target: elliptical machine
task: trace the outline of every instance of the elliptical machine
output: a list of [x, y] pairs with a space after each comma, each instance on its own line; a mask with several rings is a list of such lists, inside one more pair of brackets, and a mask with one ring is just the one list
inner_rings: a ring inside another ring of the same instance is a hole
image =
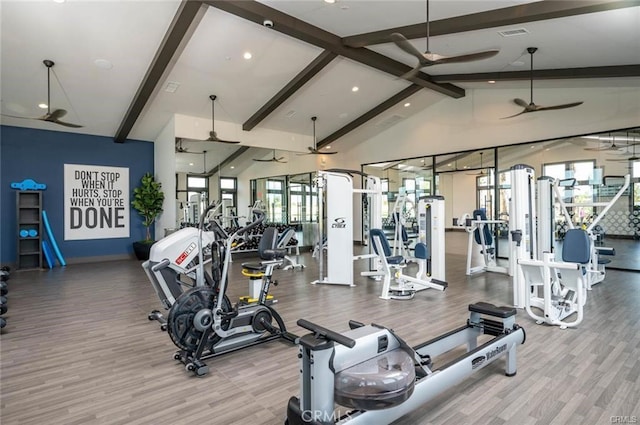
[[[177, 298], [171, 307], [167, 319], [167, 330], [173, 342], [179, 349], [174, 355], [174, 359], [182, 362], [187, 370], [198, 376], [204, 376], [210, 370], [203, 360], [247, 347], [282, 338], [294, 344], [297, 336], [287, 332], [284, 322], [272, 305], [277, 302], [268, 295], [271, 284], [277, 285], [276, 281], [272, 280], [273, 270], [282, 265], [287, 249], [277, 249], [277, 229], [273, 227], [266, 227], [257, 248], [261, 261], [257, 263], [243, 263], [243, 273], [262, 280], [258, 299], [243, 299], [233, 306], [227, 296], [228, 275], [232, 249], [245, 234], [263, 221], [265, 217], [264, 211], [259, 211], [256, 220], [224, 239], [220, 238], [211, 242], [211, 285], [196, 286], [186, 291]], [[201, 270], [198, 274], [205, 276], [204, 263], [200, 262], [197, 267]]]

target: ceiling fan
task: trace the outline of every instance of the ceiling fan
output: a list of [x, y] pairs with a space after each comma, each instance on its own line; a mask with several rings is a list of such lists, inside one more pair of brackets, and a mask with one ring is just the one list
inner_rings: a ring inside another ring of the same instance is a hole
[[272, 158], [268, 159], [253, 159], [254, 161], [259, 162], [272, 162], [283, 163], [287, 163], [287, 161], [283, 160], [286, 158], [284, 157], [276, 158], [275, 154], [275, 150], [274, 148]]
[[210, 95], [209, 97], [212, 103], [212, 131], [210, 131], [209, 136], [210, 137], [203, 141], [214, 142], [233, 144], [238, 144], [241, 142], [237, 141], [224, 140], [217, 137], [217, 133], [215, 131], [215, 101], [217, 97], [216, 95]]
[[501, 118], [504, 119], [515, 117], [525, 113], [536, 112], [550, 110], [554, 110], [570, 108], [583, 104], [583, 101], [551, 106], [546, 106], [536, 105], [533, 101], [533, 54], [537, 51], [537, 47], [528, 47], [527, 50], [531, 57], [530, 64], [530, 101], [528, 104], [524, 99], [517, 98], [513, 100], [515, 104], [524, 108], [522, 111], [514, 115]]
[[480, 171], [476, 173], [468, 173], [468, 175], [483, 176], [487, 174], [487, 172], [485, 168], [483, 166], [483, 152], [479, 152], [480, 158]]
[[590, 147], [584, 148], [584, 150], [589, 151], [619, 151], [624, 148], [621, 146], [616, 145], [615, 137], [614, 135], [611, 139], [611, 143], [606, 146]]
[[629, 145], [634, 147], [633, 148], [632, 155], [629, 157], [614, 159], [607, 159], [607, 161], [616, 162], [625, 162], [636, 161], [640, 160], [640, 158], [636, 154], [635, 147], [637, 143], [636, 144], [634, 139], [634, 142]]
[[309, 152], [304, 154], [297, 154], [300, 155], [307, 155], [311, 154], [322, 155], [329, 155], [338, 153], [336, 152], [327, 152], [321, 151], [317, 149], [316, 130], [316, 125], [315, 125], [317, 118], [316, 116], [312, 116], [311, 119], [313, 123], [313, 140], [314, 146], [312, 147], [308, 147]]
[[409, 42], [405, 36], [399, 33], [392, 33], [390, 37], [393, 42], [401, 49], [407, 53], [417, 58], [418, 62], [412, 70], [399, 78], [409, 79], [417, 74], [421, 68], [440, 64], [469, 62], [489, 58], [498, 54], [500, 50], [493, 49], [480, 52], [453, 56], [445, 56], [430, 52], [429, 46], [429, 0], [426, 0], [426, 51], [423, 53], [421, 52]]
[[47, 69], [47, 113], [40, 117], [35, 118], [27, 117], [22, 117], [2, 114], [5, 116], [22, 119], [28, 119], [44, 121], [49, 122], [68, 127], [73, 128], [80, 128], [84, 126], [63, 121], [59, 120], [66, 115], [67, 111], [63, 109], [56, 109], [51, 112], [50, 89], [50, 76], [51, 70], [55, 63], [51, 60], [45, 59], [43, 62]]

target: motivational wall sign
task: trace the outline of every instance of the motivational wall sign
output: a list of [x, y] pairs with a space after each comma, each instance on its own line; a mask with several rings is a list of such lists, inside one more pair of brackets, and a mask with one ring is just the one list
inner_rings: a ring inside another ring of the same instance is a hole
[[64, 240], [102, 239], [107, 238], [128, 238], [130, 234], [129, 168], [71, 164], [64, 164]]

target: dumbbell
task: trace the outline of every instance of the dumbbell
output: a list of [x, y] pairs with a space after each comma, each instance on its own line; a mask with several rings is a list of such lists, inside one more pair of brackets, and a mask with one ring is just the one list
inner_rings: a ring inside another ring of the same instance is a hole
[[0, 328], [4, 328], [6, 325], [6, 320], [4, 318], [0, 317]]
[[5, 282], [8, 280], [9, 280], [9, 272], [1, 271], [0, 272], [0, 281]]
[[8, 304], [0, 304], [0, 315], [4, 315], [7, 311], [8, 310], [7, 305]]
[[6, 282], [5, 281], [1, 281], [3, 282], [0, 282], [0, 296], [3, 296], [8, 294], [8, 286]]

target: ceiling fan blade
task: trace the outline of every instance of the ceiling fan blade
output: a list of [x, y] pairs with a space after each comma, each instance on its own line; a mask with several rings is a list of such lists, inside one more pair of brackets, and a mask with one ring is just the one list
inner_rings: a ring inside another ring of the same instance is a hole
[[631, 156], [633, 157], [618, 159], [607, 159], [607, 161], [616, 162], [622, 162], [635, 161], [640, 160], [640, 157], [635, 156]]
[[238, 144], [241, 142], [239, 141], [233, 141], [225, 140], [217, 138], [215, 139], [217, 140], [213, 140], [216, 142], [228, 144]]
[[525, 109], [524, 110], [516, 114], [510, 116], [504, 117], [499, 118], [501, 119], [506, 119], [515, 117], [525, 113], [530, 112], [529, 110]]
[[558, 105], [550, 106], [537, 106], [536, 111], [554, 110], [570, 108], [578, 106], [584, 103], [583, 101], [579, 101], [581, 102], [576, 102]]
[[253, 161], [260, 162], [274, 162], [273, 159], [255, 159], [254, 157]]
[[72, 128], [82, 128], [83, 126], [81, 125], [65, 122], [59, 120], [47, 119], [43, 121], [46, 121], [51, 122], [56, 124]]
[[408, 80], [414, 77], [419, 71], [423, 66], [420, 62], [415, 67], [406, 73], [397, 78], [399, 79], [403, 79]]
[[67, 111], [63, 109], [55, 109], [54, 111], [45, 115], [47, 121], [54, 121], [65, 116], [67, 113]]
[[421, 52], [410, 43], [402, 34], [398, 33], [391, 33], [391, 39], [395, 45], [407, 53], [417, 58], [422, 66], [426, 66], [431, 64], [430, 61], [428, 63], [422, 52]]
[[461, 55], [453, 56], [443, 56], [436, 60], [431, 63], [434, 65], [438, 64], [453, 63], [461, 63], [474, 61], [486, 59], [494, 56], [498, 54], [499, 50], [494, 49], [480, 52]]
[[519, 98], [516, 98], [512, 100], [515, 104], [524, 108], [527, 108], [529, 105], [529, 103], [525, 101], [524, 100]]

